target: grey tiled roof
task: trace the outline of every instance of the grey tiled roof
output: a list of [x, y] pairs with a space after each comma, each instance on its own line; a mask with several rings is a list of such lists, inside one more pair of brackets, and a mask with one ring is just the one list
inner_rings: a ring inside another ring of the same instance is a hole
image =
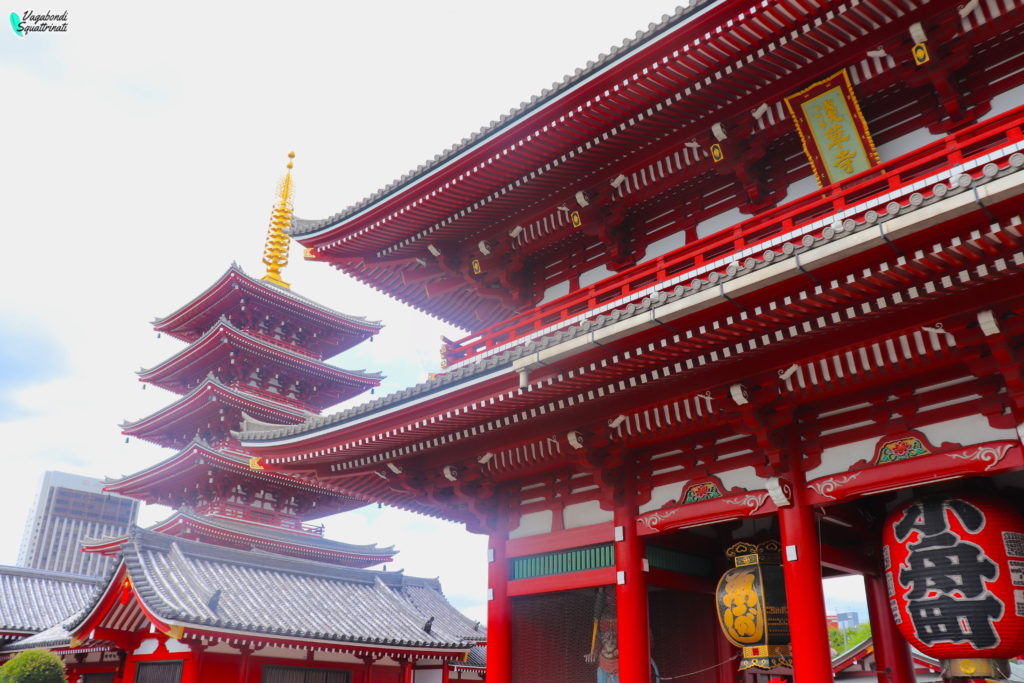
[[171, 403], [166, 405], [149, 415], [134, 421], [125, 420], [119, 425], [123, 430], [127, 430], [150, 421], [159, 416], [193, 400], [195, 396], [201, 393], [209, 386], [213, 386], [219, 389], [230, 397], [250, 402], [264, 408], [281, 413], [288, 413], [300, 419], [302, 415], [310, 415], [309, 411], [267, 399], [261, 396], [249, 393], [243, 388], [234, 388], [223, 383], [210, 373], [206, 378], [189, 392], [177, 398]]
[[595, 60], [587, 62], [586, 66], [564, 76], [562, 80], [534, 95], [529, 102], [524, 102], [477, 131], [374, 193], [334, 215], [322, 220], [310, 220], [294, 219], [290, 234], [294, 236], [307, 234], [348, 218], [379, 200], [426, 175], [464, 152], [478, 142], [511, 126], [589, 78], [609, 65], [654, 40], [666, 31], [691, 17], [695, 12], [722, 0], [685, 0], [684, 6], [677, 7], [672, 15], [663, 15], [659, 23], [650, 23], [646, 31], [637, 31], [634, 37], [624, 39], [620, 45], [612, 46], [607, 53], [603, 53]]
[[205, 341], [222, 333], [221, 327], [229, 334], [234, 334], [259, 347], [270, 348], [277, 359], [294, 363], [311, 364], [324, 367], [325, 372], [342, 372], [359, 379], [374, 380], [384, 378], [381, 371], [368, 372], [364, 369], [356, 370], [345, 369], [329, 363], [297, 353], [281, 346], [274, 346], [265, 340], [255, 336], [231, 323], [226, 316], [221, 316], [217, 323], [211, 326], [209, 330], [189, 345], [151, 368], [142, 368], [135, 373], [141, 376], [150, 373], [179, 359], [187, 357], [194, 347]]
[[64, 647], [69, 647], [71, 640], [71, 634], [61, 622], [35, 634], [7, 644], [0, 648], [0, 652], [17, 651], [31, 649], [42, 649]]
[[[400, 572], [382, 572], [348, 568], [268, 554], [239, 551], [140, 530], [134, 533], [125, 547], [123, 561], [143, 603], [156, 617], [174, 623], [287, 638], [324, 640], [357, 644], [461, 649], [487, 636], [447, 603], [436, 580], [409, 577]], [[433, 616], [429, 631], [424, 627]]]
[[[145, 531], [164, 534], [156, 530], [164, 527], [180, 518], [197, 522], [226, 532], [266, 539], [270, 541], [303, 546], [334, 552], [371, 557], [379, 557], [382, 561], [399, 553], [393, 546], [379, 547], [375, 544], [367, 545], [350, 544], [312, 535], [241, 521], [236, 521], [214, 516], [206, 515], [185, 507], [176, 511], [169, 517], [149, 527]], [[83, 538], [83, 545], [99, 545], [126, 539], [127, 535], [98, 538]]]
[[477, 645], [470, 649], [467, 655], [466, 661], [453, 663], [453, 668], [460, 669], [486, 669], [486, 661], [487, 645]]
[[[315, 536], [252, 524], [204, 515], [184, 507], [174, 514], [231, 532], [256, 536], [279, 542], [305, 545], [331, 551], [385, 558], [398, 554], [393, 546], [379, 547], [375, 544], [367, 545], [350, 544]], [[155, 526], [160, 526], [167, 523], [168, 519]]]
[[100, 589], [105, 581], [101, 578], [34, 569], [0, 566], [0, 631], [39, 632], [68, 617], [85, 606]]
[[330, 316], [350, 321], [357, 324], [379, 328], [384, 327], [380, 321], [372, 321], [360, 316], [346, 314], [327, 307], [313, 300], [303, 296], [293, 291], [254, 277], [247, 274], [238, 264], [233, 262], [223, 275], [217, 279], [213, 285], [182, 307], [166, 316], [155, 318], [151, 323], [158, 325], [179, 313], [196, 299], [201, 297], [207, 292], [215, 288], [222, 280], [233, 272], [240, 276], [253, 285], [274, 293], [294, 300], [304, 305], [322, 312]]

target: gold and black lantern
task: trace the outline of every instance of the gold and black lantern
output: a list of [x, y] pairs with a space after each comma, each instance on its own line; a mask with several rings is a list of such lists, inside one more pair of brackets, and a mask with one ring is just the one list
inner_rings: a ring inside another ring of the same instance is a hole
[[783, 575], [780, 559], [781, 544], [773, 540], [754, 545], [746, 542], [735, 543], [725, 554], [734, 559], [735, 566], [723, 574], [716, 589], [716, 604], [720, 624], [727, 639], [742, 650], [740, 670], [755, 668], [768, 670], [776, 667], [792, 665], [788, 616]]

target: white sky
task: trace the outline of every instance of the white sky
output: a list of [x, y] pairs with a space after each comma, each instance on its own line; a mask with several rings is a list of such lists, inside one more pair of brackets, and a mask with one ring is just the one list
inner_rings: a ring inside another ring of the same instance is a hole
[[[47, 8], [70, 13], [68, 33], [19, 37], [4, 22], [0, 29], [0, 119], [5, 139], [0, 156], [0, 215], [4, 224], [0, 304], [0, 442], [5, 460], [0, 492], [7, 513], [0, 531], [0, 563], [14, 564], [25, 515], [43, 470], [55, 469], [96, 476], [121, 476], [163, 459], [171, 452], [135, 439], [126, 445], [117, 423], [142, 418], [174, 398], [156, 387], [143, 392], [133, 373], [178, 351], [180, 342], [157, 338], [148, 321], [171, 312], [213, 282], [234, 259], [250, 273], [261, 275], [259, 263], [270, 206], [289, 150], [295, 150], [296, 215], [317, 219], [337, 212], [431, 157], [675, 8], [671, 2], [587, 0], [492, 2], [477, 0], [437, 0], [430, 2], [235, 4], [231, 8], [207, 3], [80, 3]], [[341, 367], [381, 369], [389, 376], [384, 393], [408, 386], [437, 370], [439, 335], [462, 336], [342, 276], [325, 265], [304, 263], [298, 246], [284, 276], [298, 292], [345, 312], [383, 320], [388, 326], [375, 342], [334, 359]], [[328, 520], [328, 536], [342, 541], [396, 544], [402, 552], [392, 568], [441, 579], [451, 600], [474, 618], [485, 619], [484, 541], [453, 525], [387, 510], [368, 509]], [[836, 610], [863, 609], [856, 578], [853, 587], [829, 590], [829, 604]], [[149, 524], [167, 513], [149, 508], [142, 519]]]

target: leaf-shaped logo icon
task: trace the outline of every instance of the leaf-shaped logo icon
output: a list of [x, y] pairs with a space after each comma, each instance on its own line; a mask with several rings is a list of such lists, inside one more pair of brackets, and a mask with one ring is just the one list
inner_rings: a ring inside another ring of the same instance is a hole
[[21, 22], [18, 14], [12, 11], [10, 15], [10, 20], [12, 27], [16, 34], [20, 36], [24, 36], [24, 32], [21, 26]]

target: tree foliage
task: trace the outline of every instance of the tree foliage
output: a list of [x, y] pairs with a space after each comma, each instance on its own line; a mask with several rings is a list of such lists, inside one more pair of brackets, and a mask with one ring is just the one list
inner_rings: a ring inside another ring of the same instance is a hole
[[66, 683], [63, 663], [60, 657], [46, 650], [30, 650], [19, 653], [0, 668], [0, 683]]
[[828, 633], [831, 647], [837, 653], [842, 653], [852, 648], [867, 639], [871, 636], [870, 624], [866, 622], [854, 627], [846, 630], [844, 643], [844, 635], [841, 630], [834, 628], [829, 628]]

